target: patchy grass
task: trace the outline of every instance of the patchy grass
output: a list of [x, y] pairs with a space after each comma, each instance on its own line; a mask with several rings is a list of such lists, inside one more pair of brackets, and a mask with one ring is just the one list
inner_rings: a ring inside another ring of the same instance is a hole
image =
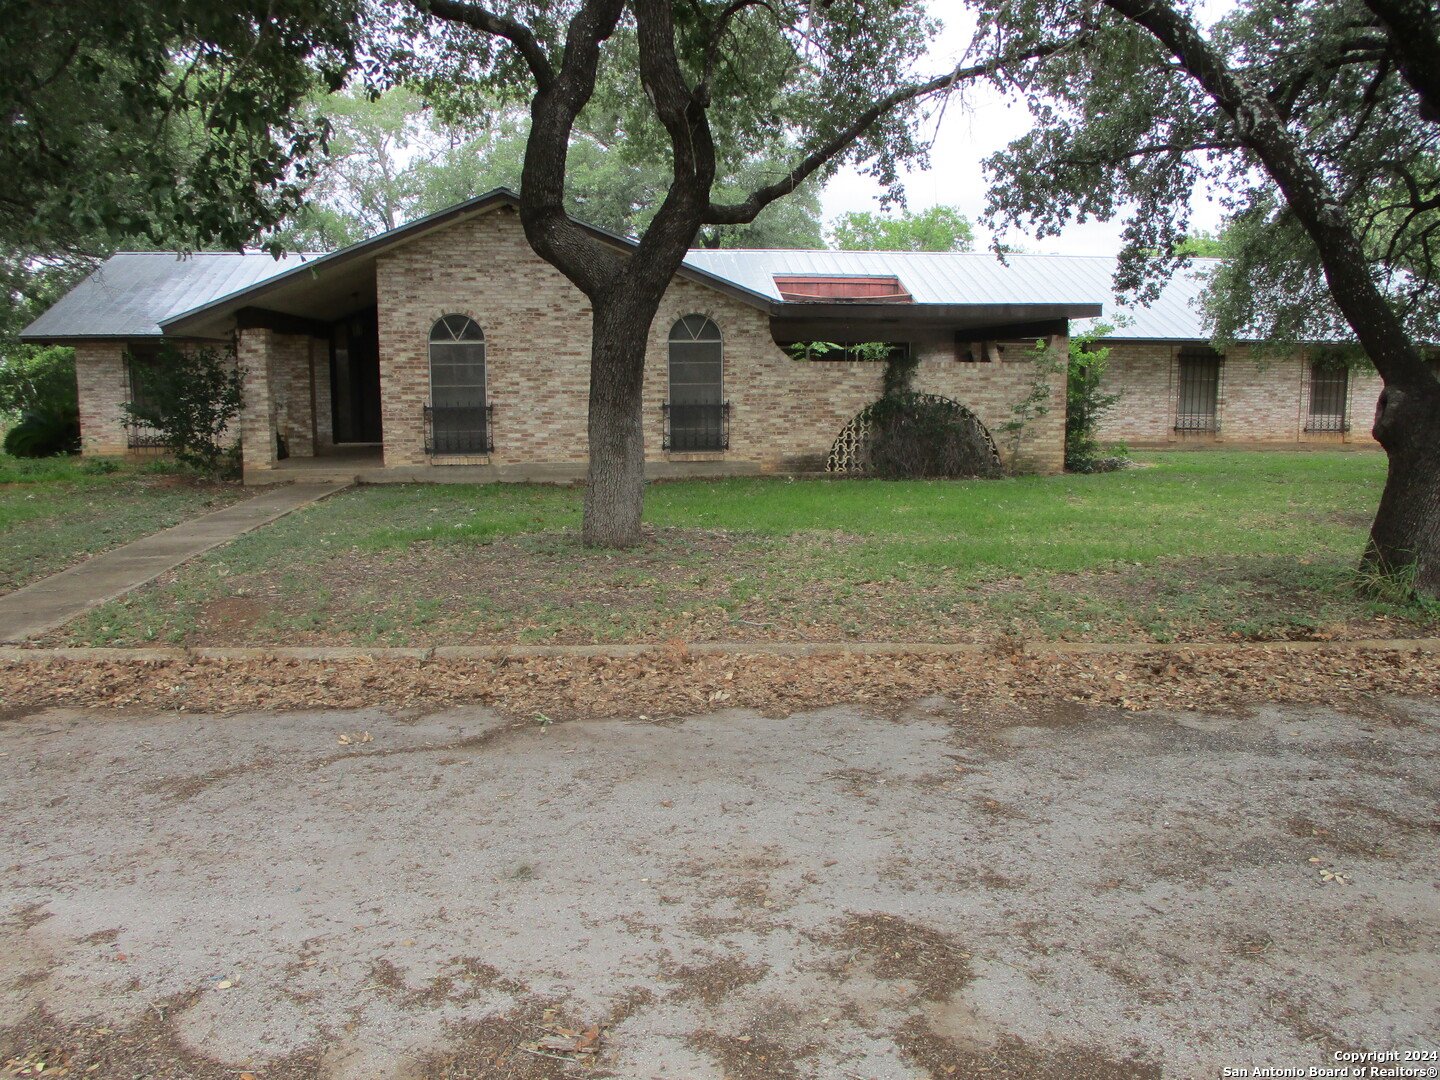
[[1147, 456], [1144, 469], [1094, 475], [955, 482], [748, 479], [651, 485], [647, 497], [647, 539], [627, 552], [586, 550], [579, 544], [580, 491], [524, 486], [399, 486], [362, 489], [319, 503], [186, 566], [155, 585], [95, 610], [50, 640], [72, 644], [368, 644], [645, 642], [671, 640], [903, 640], [992, 642], [1004, 638], [1169, 641], [1381, 637], [1433, 632], [1431, 615], [1413, 604], [1367, 600], [1355, 589], [1355, 567], [1384, 476], [1385, 460], [1376, 453], [1174, 453]]
[[112, 547], [174, 525], [183, 520], [236, 501], [247, 493], [238, 485], [209, 483], [151, 465], [134, 466], [105, 459], [50, 458], [46, 459], [19, 459], [0, 454], [0, 593], [9, 592]]

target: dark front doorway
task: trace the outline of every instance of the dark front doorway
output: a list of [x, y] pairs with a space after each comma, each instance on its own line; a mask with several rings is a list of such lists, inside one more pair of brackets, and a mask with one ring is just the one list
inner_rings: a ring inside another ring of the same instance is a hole
[[332, 402], [334, 439], [336, 443], [378, 443], [383, 441], [380, 402], [380, 381], [378, 347], [378, 308], [371, 308], [334, 324], [332, 334]]

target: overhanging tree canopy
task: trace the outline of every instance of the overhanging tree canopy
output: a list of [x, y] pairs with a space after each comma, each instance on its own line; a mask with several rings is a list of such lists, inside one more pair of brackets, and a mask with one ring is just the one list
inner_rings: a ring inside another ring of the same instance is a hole
[[[1089, 47], [1054, 59], [1027, 84], [1038, 128], [989, 162], [996, 183], [989, 213], [993, 223], [1036, 225], [1043, 236], [1075, 218], [1129, 215], [1118, 286], [1143, 296], [1180, 260], [1190, 198], [1202, 177], [1217, 180], [1232, 192], [1235, 226], [1227, 234], [1227, 253], [1237, 260], [1211, 299], [1222, 333], [1295, 341], [1349, 326], [1385, 382], [1373, 432], [1389, 455], [1390, 471], [1366, 557], [1383, 571], [1413, 573], [1418, 589], [1440, 595], [1440, 386], [1426, 368], [1418, 342], [1440, 340], [1434, 288], [1440, 269], [1440, 137], [1425, 77], [1440, 65], [1432, 14], [1403, 0], [1296, 5], [1278, 0], [1252, 0], [1206, 35], [1167, 0], [1106, 0], [1102, 5], [981, 0], [998, 50], [1084, 30]], [[1392, 25], [1375, 14], [1391, 8], [1401, 11]], [[1402, 16], [1420, 19], [1407, 33]]]
[[[395, 52], [407, 77], [422, 79], [431, 92], [471, 87], [527, 100], [531, 121], [521, 179], [521, 218], [530, 245], [588, 296], [593, 311], [588, 474], [583, 535], [587, 543], [621, 547], [638, 542], [644, 477], [641, 395], [646, 334], [671, 277], [702, 227], [743, 225], [810, 178], [823, 178], [844, 162], [859, 164], [896, 192], [899, 164], [924, 161], [924, 148], [913, 137], [911, 123], [923, 103], [964, 83], [1054, 52], [1055, 43], [1040, 39], [983, 63], [927, 76], [918, 68], [936, 26], [917, 0], [863, 0], [820, 4], [790, 0], [513, 0], [493, 5], [457, 0], [413, 0], [415, 16], [400, 28], [404, 37], [422, 43]], [[634, 252], [622, 260], [566, 215], [567, 158], [578, 119], [595, 98], [598, 86], [615, 96], [607, 102], [625, 145], [646, 158], [668, 163], [666, 186]], [[737, 198], [715, 199], [721, 151], [746, 153], [773, 142], [777, 128], [793, 134], [796, 155], [776, 175]]]

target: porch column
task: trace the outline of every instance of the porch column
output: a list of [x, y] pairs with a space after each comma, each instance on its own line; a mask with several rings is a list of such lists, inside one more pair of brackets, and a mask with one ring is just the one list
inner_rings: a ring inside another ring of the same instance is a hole
[[335, 444], [333, 425], [329, 340], [311, 337], [310, 342], [311, 379], [316, 447], [329, 447]]
[[121, 455], [127, 453], [128, 443], [125, 414], [122, 407], [130, 398], [124, 355], [124, 342], [85, 343], [75, 347], [75, 358], [82, 451], [86, 455]]
[[276, 334], [272, 340], [271, 392], [278, 429], [284, 436], [291, 457], [313, 457], [315, 442], [315, 413], [312, 380], [311, 341], [309, 335]]
[[244, 402], [241, 419], [242, 453], [243, 470], [248, 482], [251, 473], [273, 470], [277, 459], [275, 398], [273, 380], [277, 349], [276, 333], [259, 327], [240, 330], [237, 357], [243, 373]]

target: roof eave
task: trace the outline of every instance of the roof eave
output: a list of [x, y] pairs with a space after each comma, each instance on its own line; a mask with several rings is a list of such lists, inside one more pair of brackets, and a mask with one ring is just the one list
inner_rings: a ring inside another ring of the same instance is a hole
[[[218, 312], [230, 307], [248, 306], [261, 297], [281, 289], [304, 274], [341, 266], [359, 259], [377, 256], [384, 251], [463, 218], [487, 212], [501, 206], [519, 207], [520, 196], [511, 189], [502, 187], [324, 256], [310, 259], [295, 268], [166, 319], [160, 323], [163, 333], [168, 335], [189, 325], [202, 325]], [[723, 292], [754, 306], [769, 310], [775, 302], [770, 298], [695, 267], [683, 265], [677, 270], [680, 275]], [[571, 218], [572, 222], [600, 241], [623, 251], [632, 251], [638, 246], [635, 240]]]

